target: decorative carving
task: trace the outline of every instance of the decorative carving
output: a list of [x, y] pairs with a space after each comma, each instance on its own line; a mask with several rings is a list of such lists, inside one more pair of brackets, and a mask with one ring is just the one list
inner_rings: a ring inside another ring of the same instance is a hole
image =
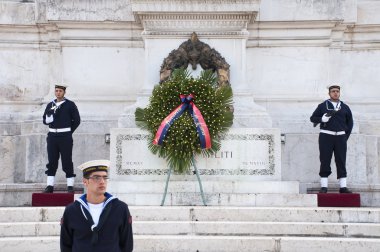
[[230, 66], [220, 54], [219, 52], [212, 48], [207, 44], [200, 41], [199, 40], [196, 33], [194, 31], [190, 39], [180, 45], [179, 48], [174, 50], [170, 52], [168, 57], [164, 59], [163, 63], [160, 70], [160, 83], [161, 83], [168, 79], [174, 69], [184, 67], [182, 68], [187, 68], [190, 63], [194, 71], [196, 69], [198, 64], [205, 70], [211, 70], [217, 73], [218, 77], [218, 84], [221, 86], [226, 85], [230, 85], [229, 80], [229, 68]]
[[[248, 175], [250, 176], [255, 175], [262, 176], [275, 175], [276, 171], [275, 162], [275, 138], [273, 134], [249, 134], [228, 134], [222, 138], [223, 140], [250, 141], [252, 140], [265, 141], [268, 143], [268, 163], [266, 168], [262, 169], [255, 169], [251, 168], [245, 169], [223, 169], [219, 168], [215, 169], [207, 169], [199, 168], [198, 171], [200, 175]], [[123, 168], [123, 142], [126, 141], [136, 140], [143, 141], [148, 141], [149, 137], [148, 134], [119, 134], [116, 138], [116, 175], [167, 175], [168, 169], [137, 169], [135, 168], [131, 169], [127, 169]], [[193, 174], [191, 170], [184, 174], [190, 175]]]
[[216, 13], [217, 12], [225, 13], [232, 12], [246, 12], [259, 11], [260, 5], [260, 0], [194, 0], [130, 0], [132, 11], [137, 12], [163, 12], [170, 13], [181, 12], [185, 13], [206, 12]]
[[217, 30], [221, 32], [224, 31], [240, 31], [245, 30], [250, 20], [254, 19], [255, 13], [231, 13], [227, 14], [199, 13], [184, 14], [158, 13], [138, 13], [138, 19], [143, 25], [145, 31], [158, 31], [162, 30], [175, 32], [176, 31], [213, 31]]

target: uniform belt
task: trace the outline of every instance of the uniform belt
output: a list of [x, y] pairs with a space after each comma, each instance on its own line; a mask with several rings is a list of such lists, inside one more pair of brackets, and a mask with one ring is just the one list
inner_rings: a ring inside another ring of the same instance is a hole
[[71, 130], [71, 128], [69, 127], [67, 128], [56, 128], [58, 129], [53, 128], [49, 128], [49, 132], [57, 133], [66, 132], [70, 132]]
[[325, 130], [321, 129], [320, 132], [323, 133], [331, 135], [344, 135], [345, 133], [345, 131], [340, 131], [334, 132], [336, 131]]

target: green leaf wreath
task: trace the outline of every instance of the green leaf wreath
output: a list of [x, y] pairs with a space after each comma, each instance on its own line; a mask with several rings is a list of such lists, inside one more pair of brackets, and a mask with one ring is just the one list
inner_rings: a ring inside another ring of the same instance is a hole
[[[220, 137], [227, 132], [233, 122], [232, 103], [232, 90], [230, 86], [217, 86], [217, 76], [210, 70], [202, 71], [198, 78], [192, 78], [187, 70], [181, 68], [174, 70], [170, 78], [163, 83], [154, 87], [150, 100], [150, 104], [145, 108], [137, 108], [135, 112], [136, 123], [139, 128], [150, 131], [148, 147], [152, 153], [166, 159], [169, 166], [179, 173], [186, 173], [193, 164], [193, 157], [197, 154], [202, 154], [205, 156], [211, 156], [220, 149]], [[156, 133], [162, 121], [176, 108], [181, 104], [180, 94], [193, 94], [195, 97], [193, 101], [200, 111], [208, 128], [211, 139], [211, 148], [207, 149], [201, 149], [200, 140], [193, 120], [191, 116], [188, 112], [183, 113], [170, 127], [161, 146], [153, 144]]]

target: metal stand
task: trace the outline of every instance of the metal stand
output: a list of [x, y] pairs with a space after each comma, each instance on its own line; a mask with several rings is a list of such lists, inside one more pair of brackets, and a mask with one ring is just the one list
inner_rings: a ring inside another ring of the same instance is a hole
[[[195, 170], [195, 174], [196, 174], [199, 184], [200, 188], [200, 191], [204, 207], [205, 206], [207, 206], [205, 199], [202, 185], [198, 170], [195, 163], [194, 157], [192, 157], [193, 165]], [[169, 181], [172, 169], [172, 167], [169, 167], [168, 174], [166, 181], [164, 193], [163, 198], [161, 202], [161, 206], [165, 205], [164, 204], [167, 192]]]
[[161, 206], [165, 205], [164, 204], [167, 192], [168, 185], [171, 173], [172, 167], [169, 167], [168, 174], [166, 181], [165, 189], [162, 201], [161, 202]]
[[202, 197], [203, 205], [206, 206], [206, 203], [203, 191], [203, 189], [200, 177], [198, 171], [195, 161], [194, 157], [193, 155], [192, 159], [196, 175], [199, 183], [201, 196]]

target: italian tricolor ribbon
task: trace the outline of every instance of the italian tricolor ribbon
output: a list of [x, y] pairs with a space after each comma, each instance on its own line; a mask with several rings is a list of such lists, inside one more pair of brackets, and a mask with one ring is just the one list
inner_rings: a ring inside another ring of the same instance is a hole
[[158, 145], [162, 145], [164, 139], [170, 127], [174, 122], [177, 119], [187, 110], [188, 110], [193, 119], [196, 126], [197, 131], [199, 135], [201, 147], [202, 149], [206, 149], [211, 148], [211, 140], [208, 128], [200, 111], [196, 106], [193, 101], [194, 97], [192, 94], [186, 95], [181, 94], [180, 97], [181, 101], [181, 105], [180, 105], [169, 114], [161, 123], [157, 131], [154, 139], [152, 144]]

